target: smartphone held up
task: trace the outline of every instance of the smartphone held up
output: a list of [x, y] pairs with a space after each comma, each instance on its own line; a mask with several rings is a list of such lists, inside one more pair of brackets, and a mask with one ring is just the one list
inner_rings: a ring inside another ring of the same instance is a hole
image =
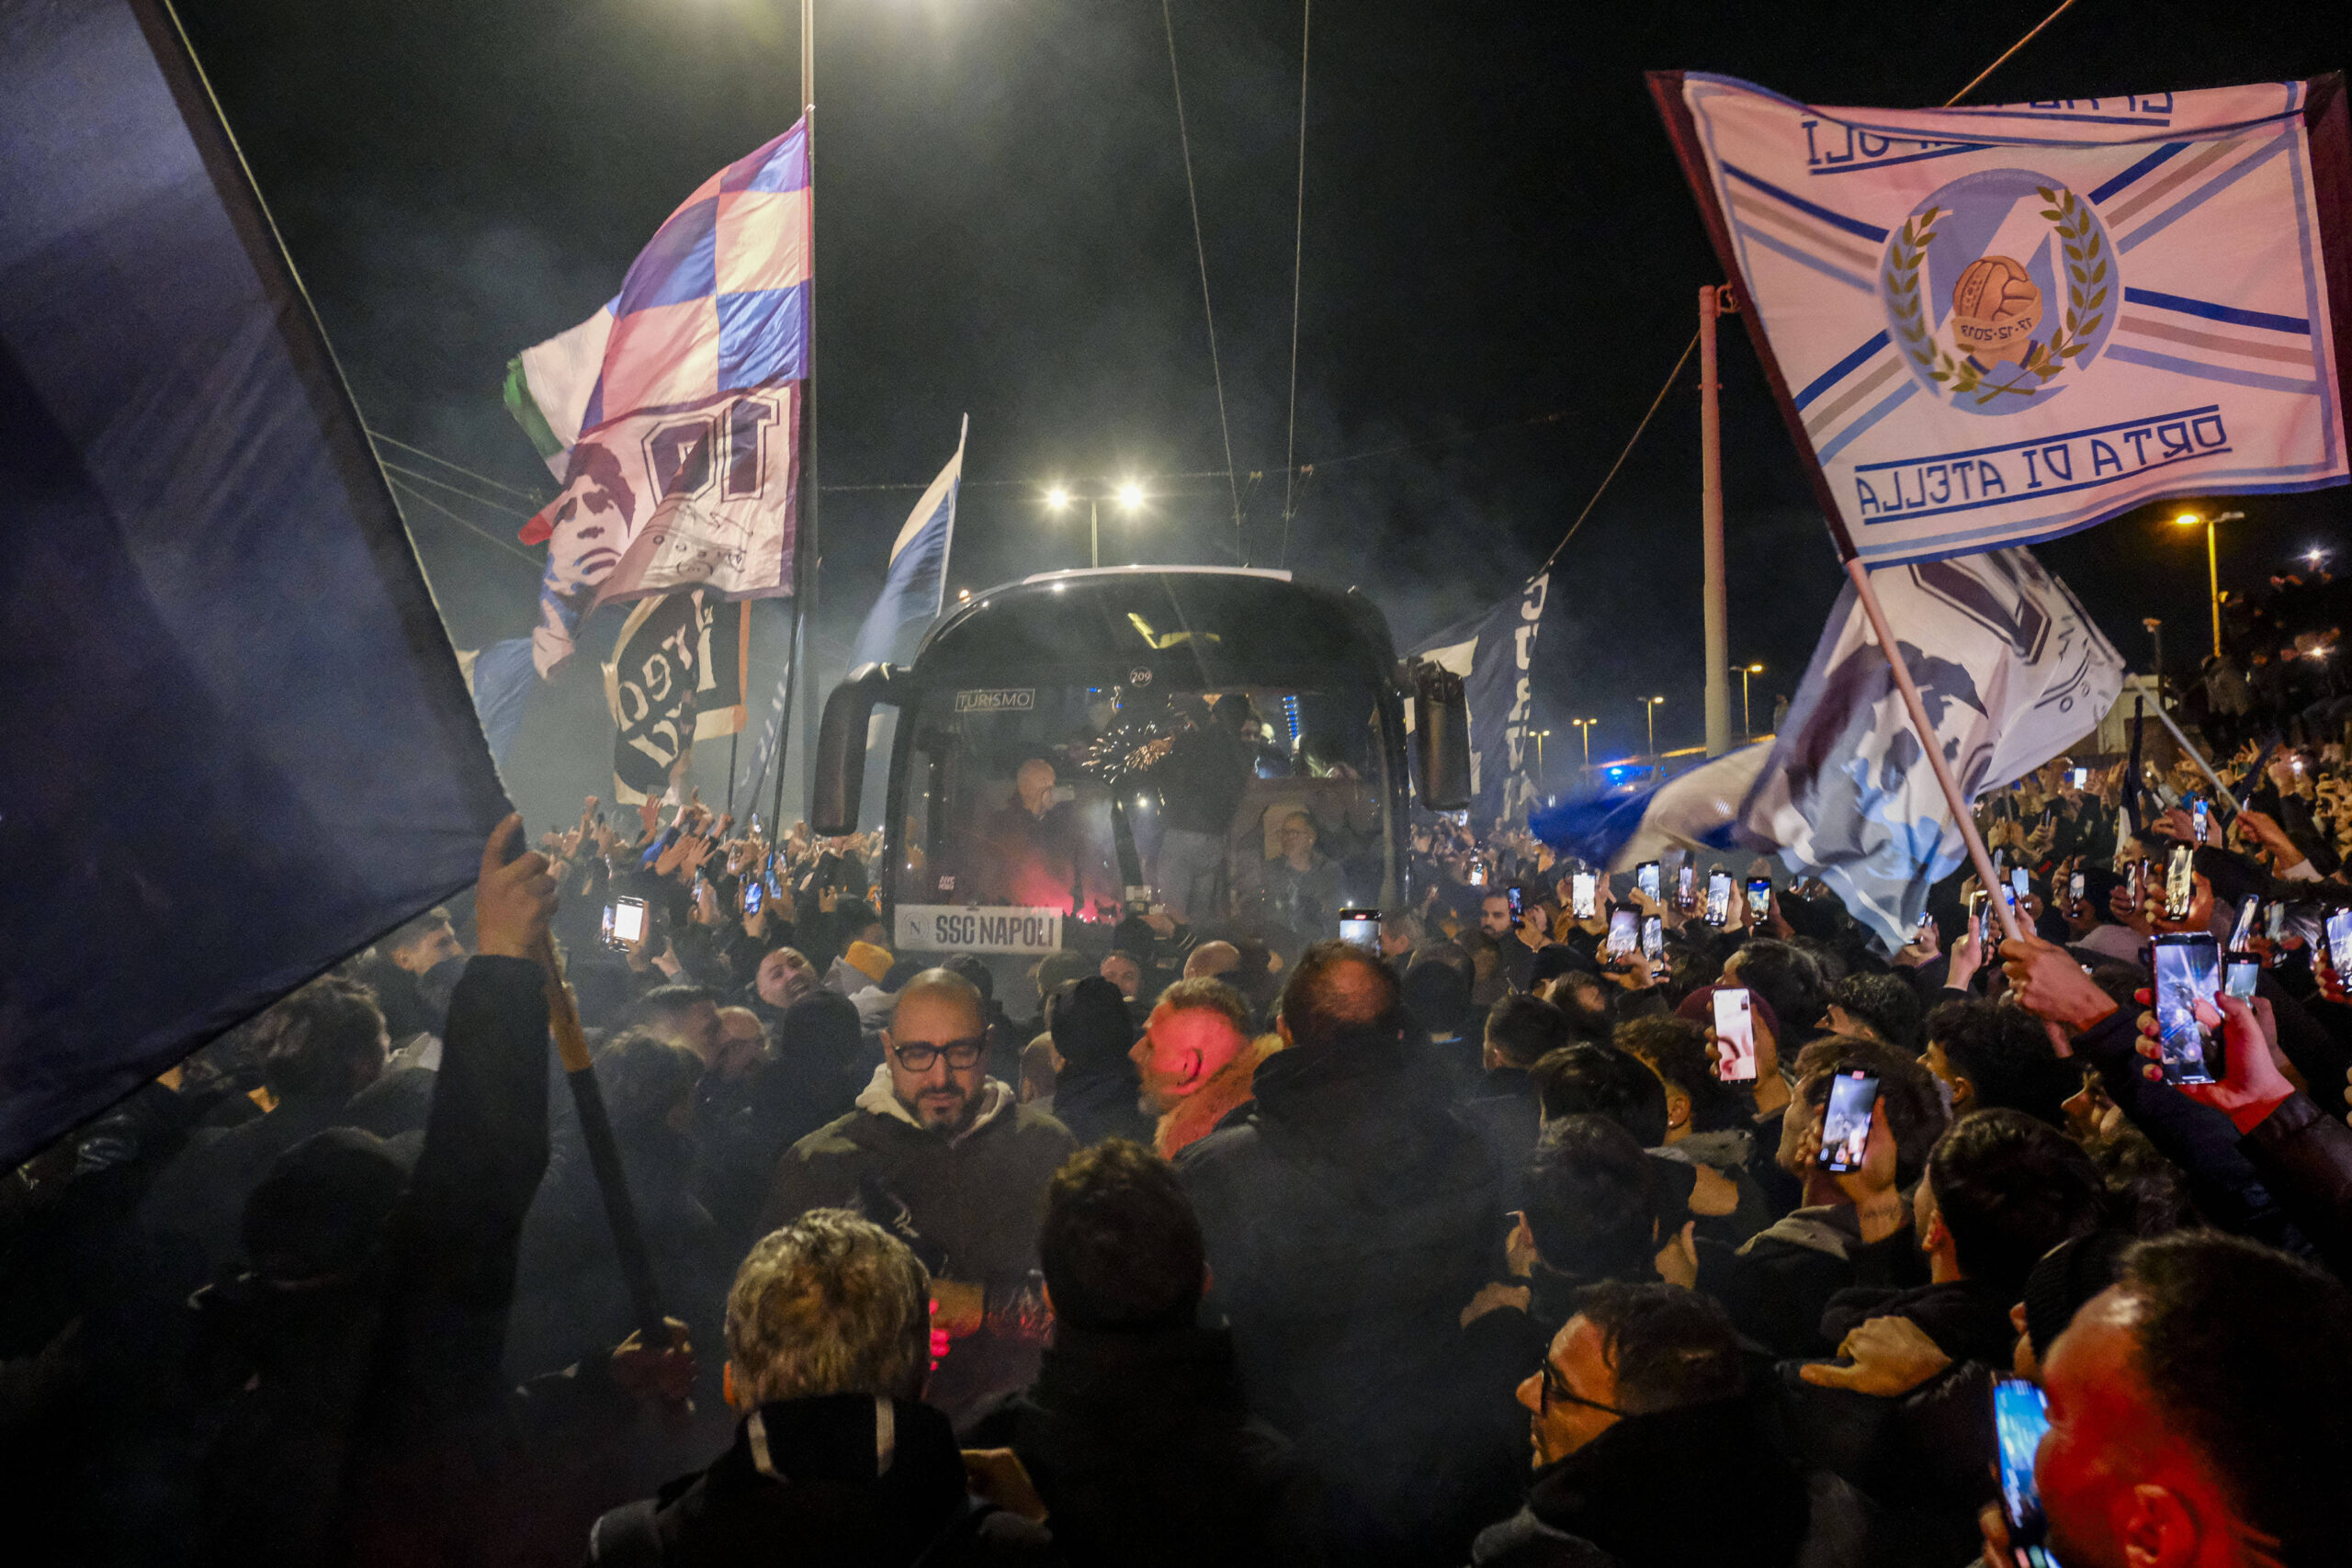
[[1758, 1076], [1751, 994], [1746, 987], [1716, 987], [1712, 997], [1716, 1048], [1717, 1077], [1724, 1082], [1752, 1083]]
[[1816, 1162], [1826, 1171], [1842, 1174], [1860, 1169], [1867, 1156], [1868, 1145], [1879, 1097], [1880, 1081], [1877, 1076], [1860, 1068], [1837, 1075], [1831, 1079]]

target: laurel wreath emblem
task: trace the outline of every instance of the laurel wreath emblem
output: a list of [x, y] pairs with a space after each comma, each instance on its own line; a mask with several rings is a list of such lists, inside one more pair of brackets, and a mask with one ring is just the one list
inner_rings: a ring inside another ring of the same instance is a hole
[[2062, 328], [2031, 348], [2019, 367], [2036, 378], [2035, 384], [1986, 384], [1984, 369], [1970, 355], [1956, 360], [1937, 343], [1921, 307], [1918, 276], [1939, 220], [1949, 210], [1933, 206], [1906, 220], [1889, 245], [1882, 280], [1903, 350], [1927, 376], [1957, 397], [1971, 396], [1980, 406], [2004, 394], [2030, 399], [2079, 358], [2102, 322], [2109, 289], [2109, 261], [2103, 238], [2088, 209], [2069, 188], [2036, 186], [2037, 193], [2047, 204], [2041, 215], [2055, 225], [2068, 276], [2068, 301]]

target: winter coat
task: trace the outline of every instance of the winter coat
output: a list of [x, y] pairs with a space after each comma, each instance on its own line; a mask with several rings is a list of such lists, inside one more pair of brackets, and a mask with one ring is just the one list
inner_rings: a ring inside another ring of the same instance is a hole
[[1090, 1147], [1117, 1136], [1149, 1147], [1154, 1129], [1154, 1119], [1140, 1108], [1140, 1082], [1133, 1068], [1123, 1060], [1117, 1066], [1079, 1074], [1067, 1066], [1057, 1077], [1053, 1116], [1066, 1125], [1081, 1146]]
[[[308, 1291], [286, 1292], [242, 1280], [199, 1297], [199, 1365], [233, 1393], [208, 1424], [216, 1433], [203, 1460], [197, 1558], [250, 1563], [324, 1562], [356, 1554], [381, 1560], [467, 1562], [495, 1555], [490, 1538], [508, 1533], [512, 1501], [488, 1477], [510, 1388], [499, 1374], [499, 1351], [511, 1303], [522, 1220], [547, 1163], [547, 1014], [542, 970], [526, 959], [475, 957], [451, 999], [443, 1066], [422, 1147], [379, 1255], [366, 1266]], [[421, 1492], [432, 1497], [430, 1509], [411, 1506]]]
[[2352, 1279], [2352, 1128], [2324, 1112], [2313, 1100], [2299, 1093], [2291, 1095], [2240, 1140], [2240, 1147], [2299, 1226], [2340, 1279]]
[[1699, 1242], [1699, 1289], [1719, 1300], [1743, 1335], [1778, 1358], [1826, 1355], [1836, 1348], [1821, 1333], [1822, 1315], [1838, 1292], [1859, 1286], [1898, 1287], [1925, 1282], [1925, 1270], [1907, 1224], [1887, 1237], [1867, 1245], [1860, 1240], [1851, 1205], [1835, 1204], [1796, 1209], [1734, 1251], [1706, 1239]]
[[955, 1437], [944, 1415], [925, 1404], [857, 1394], [835, 1394], [763, 1404], [740, 1423], [733, 1444], [707, 1470], [665, 1485], [657, 1498], [631, 1504], [600, 1517], [590, 1536], [589, 1562], [603, 1568], [633, 1568], [658, 1563], [675, 1568], [718, 1568], [784, 1562], [940, 1568], [1041, 1561], [1051, 1538], [1044, 1529], [1006, 1513], [975, 1516]]
[[[979, 1111], [971, 1125], [951, 1137], [925, 1127], [895, 1098], [888, 1065], [879, 1066], [851, 1112], [800, 1140], [779, 1161], [760, 1227], [764, 1233], [818, 1207], [849, 1207], [903, 1237], [939, 1278], [981, 1285], [992, 1311], [1022, 1295], [1037, 1263], [1037, 1243], [1046, 1187], [1078, 1144], [1055, 1118], [1016, 1103], [1012, 1091], [998, 1079], [983, 1079]], [[953, 1417], [968, 1415], [980, 1401], [1023, 1387], [1035, 1375], [1035, 1346], [1021, 1343], [1006, 1324], [993, 1323], [956, 1342], [935, 1373], [929, 1399]]]
[[1795, 1568], [1802, 1563], [1859, 1562], [1860, 1554], [1832, 1555], [1860, 1545], [1859, 1503], [1836, 1486], [1812, 1488], [1774, 1449], [1759, 1404], [1742, 1397], [1623, 1418], [1582, 1448], [1536, 1473], [1521, 1514], [1479, 1533], [1470, 1557], [1476, 1568]]
[[1230, 1319], [1250, 1406], [1292, 1437], [1329, 1489], [1343, 1522], [1333, 1555], [1452, 1540], [1451, 1512], [1476, 1485], [1463, 1472], [1490, 1458], [1462, 1433], [1478, 1427], [1478, 1395], [1457, 1376], [1459, 1314], [1483, 1282], [1500, 1219], [1492, 1168], [1479, 1139], [1447, 1110], [1444, 1074], [1424, 1051], [1399, 1041], [1282, 1050], [1258, 1066], [1251, 1111], [1184, 1150], [1176, 1163], [1201, 1222], [1213, 1279], [1209, 1305]]
[[1085, 1329], [1061, 1324], [1035, 1385], [965, 1433], [967, 1446], [1013, 1449], [1049, 1509], [1057, 1545], [1073, 1568], [1100, 1564], [1201, 1568], [1206, 1564], [1312, 1565], [1320, 1562], [1317, 1489], [1284, 1438], [1242, 1406], [1229, 1334], [1192, 1328], [1135, 1333]]

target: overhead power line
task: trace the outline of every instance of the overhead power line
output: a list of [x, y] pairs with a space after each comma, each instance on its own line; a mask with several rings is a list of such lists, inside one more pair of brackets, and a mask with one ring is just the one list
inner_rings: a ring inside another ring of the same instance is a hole
[[1284, 477], [1283, 522], [1283, 553], [1285, 557], [1290, 521], [1294, 513], [1295, 467], [1295, 423], [1299, 331], [1302, 295], [1304, 191], [1306, 160], [1308, 66], [1311, 39], [1311, 0], [1303, 0], [1302, 45], [1296, 198], [1295, 220], [1293, 314]]
[[1169, 0], [1162, 0], [1163, 22], [1166, 32], [1183, 164], [1201, 279], [1212, 367], [1237, 536], [1242, 528], [1238, 483], [1235, 476], [1229, 429], [1210, 298], [1209, 281], [1192, 161]]

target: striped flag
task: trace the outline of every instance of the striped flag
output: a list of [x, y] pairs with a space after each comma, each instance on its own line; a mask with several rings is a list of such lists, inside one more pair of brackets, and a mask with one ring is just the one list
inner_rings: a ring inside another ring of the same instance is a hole
[[927, 622], [938, 615], [944, 604], [946, 564], [951, 547], [968, 423], [966, 415], [954, 456], [920, 498], [892, 546], [885, 584], [861, 628], [852, 660], [853, 666], [889, 660], [899, 630], [909, 622]]
[[1843, 554], [1880, 565], [1973, 552], [2064, 535], [2160, 497], [2302, 491], [2346, 482], [2347, 468], [2327, 256], [2347, 239], [2335, 202], [2347, 177], [2341, 79], [1975, 108], [1911, 111], [1813, 107], [1726, 77], [1661, 73], [1651, 82], [1799, 445]]
[[674, 210], [639, 255], [615, 299], [577, 327], [520, 354], [508, 368], [507, 405], [562, 483], [562, 492], [520, 532], [525, 543], [549, 543], [533, 656], [543, 677], [571, 655], [578, 621], [597, 604], [695, 588], [726, 600], [790, 595], [799, 470], [799, 439], [808, 347], [811, 200], [805, 122], [712, 175]]
[[[1849, 584], [1830, 618], [1780, 733], [1650, 788], [1579, 796], [1533, 817], [1531, 826], [1548, 844], [1618, 870], [1675, 849], [1771, 854], [1792, 878], [1820, 878], [1891, 953], [1911, 940], [1932, 886], [1960, 864], [1962, 837], [1903, 707], [1886, 659]], [[2022, 548], [1909, 565], [1875, 574], [1876, 587], [1947, 762], [1969, 799], [2023, 777], [2093, 730], [2122, 689], [2122, 661], [2064, 584]]]

